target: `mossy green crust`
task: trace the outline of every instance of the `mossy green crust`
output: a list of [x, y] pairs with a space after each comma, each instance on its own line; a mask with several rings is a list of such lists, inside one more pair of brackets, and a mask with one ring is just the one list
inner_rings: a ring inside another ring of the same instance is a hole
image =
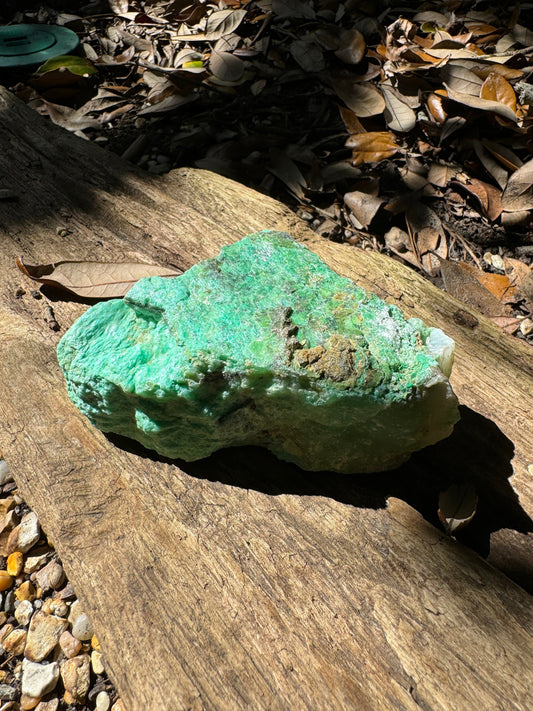
[[199, 263], [177, 278], [150, 277], [135, 284], [123, 300], [113, 300], [92, 306], [67, 332], [58, 346], [58, 358], [66, 378], [70, 399], [99, 429], [132, 437], [165, 456], [193, 461], [224, 447], [251, 444], [268, 447], [273, 453], [306, 469], [368, 472], [393, 468], [408, 458], [411, 452], [448, 436], [458, 418], [457, 401], [448, 382], [453, 356], [453, 342], [439, 330], [426, 327], [419, 319], [405, 320], [402, 312], [332, 271], [318, 256], [285, 234], [265, 230], [222, 249], [217, 257]]

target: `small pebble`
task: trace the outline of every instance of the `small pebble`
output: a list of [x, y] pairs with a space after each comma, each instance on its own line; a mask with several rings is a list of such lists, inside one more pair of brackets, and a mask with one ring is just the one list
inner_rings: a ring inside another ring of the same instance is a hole
[[47, 701], [41, 701], [36, 708], [36, 711], [57, 711], [59, 704], [59, 698], [55, 697]]
[[156, 156], [156, 162], [162, 165], [164, 164], [167, 165], [171, 162], [169, 156], [162, 154], [160, 154]]
[[11, 474], [9, 466], [4, 459], [0, 459], [0, 487], [7, 483], [13, 480], [12, 474]]
[[111, 703], [109, 694], [105, 690], [98, 693], [96, 700], [96, 711], [108, 711], [110, 707]]
[[526, 336], [530, 335], [533, 331], [533, 319], [529, 318], [526, 318], [521, 321], [520, 326], [520, 330], [523, 335]]
[[59, 704], [59, 698], [55, 697], [47, 701], [41, 701], [36, 708], [36, 711], [57, 711]]
[[68, 613], [69, 609], [67, 605], [63, 600], [56, 598], [47, 598], [42, 605], [42, 610], [48, 614], [55, 615], [59, 617], [65, 617]]
[[0, 700], [5, 701], [12, 701], [16, 699], [18, 694], [16, 689], [10, 685], [4, 684], [0, 684]]
[[35, 708], [39, 704], [40, 698], [37, 698], [22, 694], [19, 703], [20, 703], [20, 707], [22, 711], [30, 711]]
[[34, 581], [45, 591], [59, 588], [63, 582], [65, 577], [62, 566], [56, 560], [52, 560], [34, 574]]
[[13, 630], [2, 642], [3, 649], [9, 654], [16, 656], [22, 655], [24, 652], [26, 644], [27, 635], [27, 631], [19, 628]]
[[39, 698], [54, 689], [59, 678], [59, 666], [57, 662], [53, 662], [48, 664], [41, 664], [25, 659], [22, 661], [22, 693], [32, 697]]
[[62, 650], [66, 657], [69, 658], [75, 657], [81, 650], [82, 644], [79, 640], [74, 637], [68, 631], [64, 631], [61, 635], [59, 639], [59, 643]]
[[83, 613], [76, 617], [72, 626], [72, 635], [78, 639], [82, 641], [86, 641], [91, 639], [93, 635], [93, 631], [91, 623], [88, 617], [85, 613]]
[[70, 612], [68, 616], [68, 620], [70, 624], [73, 624], [75, 620], [79, 615], [83, 614], [83, 610], [81, 604], [79, 600], [72, 601], [70, 608]]
[[28, 636], [26, 646], [24, 653], [26, 658], [32, 661], [39, 662], [46, 658], [50, 653], [59, 643], [60, 638], [68, 625], [67, 620], [47, 614], [41, 611], [36, 611], [32, 617], [28, 632]]
[[17, 600], [29, 600], [32, 602], [36, 599], [36, 591], [34, 585], [29, 580], [25, 580], [15, 591], [15, 596]]
[[3, 640], [13, 631], [14, 627], [11, 623], [8, 623], [3, 625], [0, 629], [0, 644], [2, 644]]
[[90, 657], [86, 654], [82, 654], [66, 660], [62, 662], [60, 667], [61, 675], [65, 689], [64, 700], [66, 704], [79, 704], [83, 703], [89, 689], [90, 683]]
[[39, 552], [38, 553], [36, 549], [31, 556], [27, 556], [24, 566], [24, 572], [27, 574], [31, 574], [40, 569], [46, 562], [49, 551], [43, 552]]
[[11, 576], [16, 577], [22, 572], [24, 562], [23, 555], [20, 551], [16, 551], [8, 556], [7, 561], [6, 567], [7, 571]]
[[28, 600], [22, 600], [19, 604], [15, 610], [14, 615], [19, 624], [24, 627], [28, 625], [31, 619], [34, 609], [32, 602]]
[[13, 578], [7, 570], [0, 570], [0, 591], [6, 591], [12, 586], [13, 582]]
[[15, 595], [13, 590], [9, 590], [5, 595], [4, 606], [4, 611], [8, 613], [12, 613], [14, 611]]
[[111, 709], [111, 711], [126, 711], [126, 708], [122, 700], [119, 697], [113, 705]]
[[97, 637], [95, 636], [97, 635], [93, 635], [93, 637], [91, 639], [91, 646], [94, 650], [99, 652], [101, 651], [101, 647]]
[[503, 258], [498, 254], [492, 254], [491, 257], [491, 263], [494, 268], [500, 270], [504, 271], [505, 270], [505, 266]]
[[36, 544], [40, 537], [40, 526], [36, 514], [33, 512], [28, 512], [22, 519], [20, 523], [12, 532], [17, 534], [12, 544], [11, 539], [11, 534], [8, 542], [15, 546], [12, 551], [18, 550], [23, 553], [29, 550]]
[[94, 674], [99, 675], [104, 673], [104, 666], [101, 653], [94, 650], [91, 654], [91, 666]]

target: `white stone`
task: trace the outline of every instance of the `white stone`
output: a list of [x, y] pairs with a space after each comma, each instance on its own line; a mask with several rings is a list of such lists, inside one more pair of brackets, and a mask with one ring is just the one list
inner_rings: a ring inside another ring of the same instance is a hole
[[91, 665], [93, 672], [97, 675], [103, 674], [105, 670], [103, 662], [101, 653], [95, 650], [93, 650], [91, 654]]
[[22, 519], [18, 527], [17, 550], [24, 553], [30, 549], [39, 540], [40, 534], [40, 528], [37, 516], [34, 512], [28, 512]]
[[59, 665], [56, 661], [48, 664], [41, 664], [24, 659], [22, 663], [22, 693], [35, 698], [39, 698], [54, 689], [59, 678]]
[[14, 614], [15, 618], [21, 626], [25, 626], [29, 624], [32, 615], [34, 610], [32, 602], [28, 600], [22, 600], [16, 608]]
[[86, 614], [82, 613], [83, 614], [77, 616], [72, 626], [72, 635], [76, 638], [82, 641], [90, 640], [94, 634], [91, 622]]
[[13, 480], [13, 477], [10, 471], [9, 465], [7, 463], [4, 459], [0, 459], [0, 487], [7, 483]]
[[100, 691], [96, 698], [96, 711], [109, 711], [111, 701], [108, 693], [104, 691]]

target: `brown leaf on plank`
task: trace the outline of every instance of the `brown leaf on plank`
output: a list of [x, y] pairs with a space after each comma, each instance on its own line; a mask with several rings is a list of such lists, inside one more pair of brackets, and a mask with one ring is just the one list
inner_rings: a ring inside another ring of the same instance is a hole
[[384, 130], [383, 132], [368, 132], [359, 134], [355, 134], [349, 137], [345, 145], [353, 149], [352, 158], [353, 165], [359, 165], [363, 163], [378, 162], [390, 157], [400, 150], [393, 134]]
[[502, 211], [502, 194], [500, 190], [494, 186], [474, 178], [469, 178], [465, 183], [457, 180], [452, 181], [453, 187], [457, 189], [466, 191], [477, 199], [480, 204], [483, 214], [492, 221], [496, 220], [500, 215]]
[[124, 296], [134, 283], [143, 277], [156, 276], [178, 276], [179, 272], [175, 269], [143, 263], [105, 263], [86, 261], [62, 261], [50, 264], [40, 265], [25, 265], [22, 258], [17, 258], [17, 265], [22, 272], [31, 279], [40, 283], [52, 286], [84, 298], [97, 299], [118, 298]]
[[439, 493], [439, 501], [438, 516], [447, 533], [451, 535], [467, 525], [473, 518], [477, 509], [478, 498], [475, 487], [468, 482], [457, 484], [453, 484], [445, 491]]
[[519, 329], [522, 319], [515, 317], [491, 317], [491, 320], [505, 332], [509, 335], [512, 335]]
[[514, 112], [516, 112], [517, 101], [515, 92], [509, 82], [499, 73], [491, 72], [484, 81], [479, 96], [483, 99], [497, 102], [509, 107]]
[[483, 286], [465, 263], [442, 259], [440, 261], [441, 271], [446, 291], [450, 294], [464, 303], [476, 309], [488, 317], [509, 316], [509, 307], [503, 304]]
[[521, 295], [518, 289], [510, 280], [508, 276], [489, 272], [485, 272], [468, 263], [461, 263], [481, 284], [503, 304], [511, 304], [521, 300]]

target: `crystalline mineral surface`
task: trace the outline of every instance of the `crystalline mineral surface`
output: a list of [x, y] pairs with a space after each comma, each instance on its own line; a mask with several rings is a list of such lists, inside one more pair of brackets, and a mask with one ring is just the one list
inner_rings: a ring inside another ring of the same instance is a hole
[[393, 468], [407, 459], [411, 452], [449, 436], [458, 417], [457, 401], [448, 381], [455, 344], [439, 330], [427, 327], [418, 319], [405, 320], [401, 311], [335, 273], [314, 253], [285, 234], [265, 230], [224, 248], [217, 257], [199, 263], [177, 278], [144, 278], [132, 287], [124, 299], [100, 303], [90, 308], [67, 332], [58, 346], [58, 358], [66, 378], [70, 399], [99, 429], [131, 437], [165, 456], [191, 461], [204, 457], [221, 448], [246, 444], [265, 446], [281, 458], [311, 470], [369, 472]]

